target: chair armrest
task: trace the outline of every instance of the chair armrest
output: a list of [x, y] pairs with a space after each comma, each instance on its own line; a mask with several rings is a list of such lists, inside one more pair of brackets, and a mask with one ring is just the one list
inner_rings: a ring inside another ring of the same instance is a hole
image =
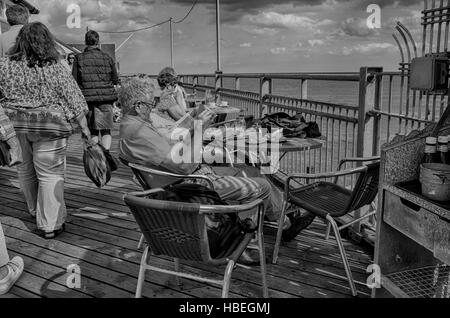
[[227, 206], [211, 205], [201, 205], [200, 208], [199, 213], [202, 214], [221, 214], [238, 213], [247, 212], [264, 205], [264, 202], [260, 199], [258, 199], [250, 203], [242, 205]]
[[237, 119], [233, 119], [233, 120], [224, 121], [219, 123], [213, 124], [207, 127], [210, 128], [218, 128], [224, 125], [229, 124], [230, 124], [237, 121]]
[[343, 166], [344, 165], [348, 162], [357, 162], [359, 163], [373, 161], [374, 161], [382, 159], [378, 156], [373, 156], [375, 157], [368, 157], [364, 158], [360, 157], [351, 157], [342, 159], [339, 164], [339, 169], [337, 170], [341, 170]]
[[124, 195], [123, 197], [127, 196], [144, 197], [148, 196], [149, 195], [161, 192], [165, 191], [164, 190], [160, 188], [156, 188], [158, 189], [153, 189], [145, 191], [143, 191], [131, 192]]
[[291, 181], [291, 180], [298, 179], [303, 179], [310, 180], [314, 179], [337, 178], [339, 177], [352, 175], [364, 172], [367, 170], [367, 166], [362, 166], [364, 167], [360, 167], [352, 169], [345, 170], [334, 172], [330, 172], [314, 174], [295, 174], [289, 175], [286, 181], [285, 182], [285, 192], [286, 198], [287, 198], [290, 191], [289, 185]]
[[128, 165], [129, 167], [140, 171], [159, 176], [167, 177], [171, 177], [181, 179], [191, 179], [202, 180], [206, 181], [212, 190], [214, 190], [214, 186], [211, 180], [208, 178], [204, 176], [200, 175], [180, 175], [168, 172], [165, 172], [146, 167], [141, 165], [130, 163]]

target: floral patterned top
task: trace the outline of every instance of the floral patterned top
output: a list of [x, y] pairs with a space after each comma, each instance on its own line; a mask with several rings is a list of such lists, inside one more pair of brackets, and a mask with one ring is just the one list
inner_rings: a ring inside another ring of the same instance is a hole
[[13, 61], [3, 57], [0, 61], [0, 105], [11, 120], [17, 132], [27, 133], [34, 132], [46, 132], [54, 135], [71, 134], [71, 126], [64, 126], [89, 109], [82, 93], [70, 72], [60, 63], [53, 64], [43, 67], [29, 67], [26, 60]]

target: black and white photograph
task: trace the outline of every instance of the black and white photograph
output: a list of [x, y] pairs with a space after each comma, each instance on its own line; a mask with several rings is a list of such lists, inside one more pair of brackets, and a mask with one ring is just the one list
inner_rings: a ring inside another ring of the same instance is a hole
[[36, 298], [143, 299], [171, 315], [206, 317], [239, 314], [273, 316], [299, 309], [304, 299], [356, 299], [376, 308], [380, 299], [450, 299], [450, 0], [20, 0], [0, 0], [0, 307], [9, 308], [6, 302]]

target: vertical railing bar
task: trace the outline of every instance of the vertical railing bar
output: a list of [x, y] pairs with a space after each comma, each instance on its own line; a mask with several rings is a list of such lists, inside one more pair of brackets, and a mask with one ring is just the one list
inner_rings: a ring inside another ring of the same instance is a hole
[[[448, 22], [445, 22], [445, 27], [444, 44], [444, 52], [448, 52], [448, 34], [450, 23], [449, 23], [450, 21], [446, 21]], [[449, 14], [449, 9], [447, 9], [445, 13], [446, 14], [446, 18], [448, 18]], [[447, 0], [447, 8], [449, 7], [450, 3], [450, 0]]]
[[[442, 20], [443, 20], [440, 16], [438, 19], [439, 23], [438, 24], [437, 48], [437, 52], [440, 52], [441, 47], [441, 43], [442, 27]], [[440, 0], [440, 6], [441, 10], [438, 11], [440, 15], [441, 14], [443, 13], [442, 7], [443, 9], [443, 0]]]
[[[392, 93], [393, 79], [393, 75], [390, 75], [389, 78], [389, 88], [388, 95], [389, 93], [388, 106], [388, 111], [389, 115], [391, 113], [392, 101]], [[388, 120], [387, 135], [387, 142], [391, 141], [390, 140], [390, 136], [391, 120], [391, 116], [388, 116]]]
[[[404, 70], [402, 70], [400, 86], [400, 91], [399, 110], [399, 114], [402, 115], [403, 105], [403, 93], [404, 89], [405, 75]], [[400, 134], [401, 133], [402, 123], [403, 122], [401, 116], [399, 119], [398, 133]]]
[[[430, 36], [430, 44], [429, 53], [431, 54], [433, 51], [434, 32], [434, 29], [435, 13], [433, 12], [429, 15], [431, 15]], [[432, 9], [434, 9], [436, 4], [435, 0], [432, 0]]]
[[424, 0], [424, 12], [425, 10], [424, 17], [423, 33], [422, 48], [422, 56], [425, 56], [426, 51], [427, 33], [427, 21], [428, 13], [426, 13], [426, 12], [428, 8], [428, 0]]

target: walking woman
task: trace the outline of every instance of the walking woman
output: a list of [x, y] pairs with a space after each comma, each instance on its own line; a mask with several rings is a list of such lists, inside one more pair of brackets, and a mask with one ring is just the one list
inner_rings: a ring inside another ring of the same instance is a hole
[[77, 121], [81, 128], [84, 135], [90, 140], [90, 134], [85, 116], [87, 105], [77, 84], [69, 72], [59, 61], [59, 57], [54, 38], [46, 26], [39, 22], [34, 22], [23, 27], [19, 33], [15, 45], [9, 52], [7, 58], [0, 60], [0, 93], [3, 97], [0, 103], [13, 124], [21, 146], [23, 161], [18, 167], [19, 181], [27, 203], [30, 214], [37, 217], [37, 227], [44, 238], [51, 239], [60, 234], [64, 229], [64, 224], [66, 217], [66, 208], [64, 200], [64, 177], [66, 165], [66, 151], [68, 137], [73, 133], [72, 122]]

